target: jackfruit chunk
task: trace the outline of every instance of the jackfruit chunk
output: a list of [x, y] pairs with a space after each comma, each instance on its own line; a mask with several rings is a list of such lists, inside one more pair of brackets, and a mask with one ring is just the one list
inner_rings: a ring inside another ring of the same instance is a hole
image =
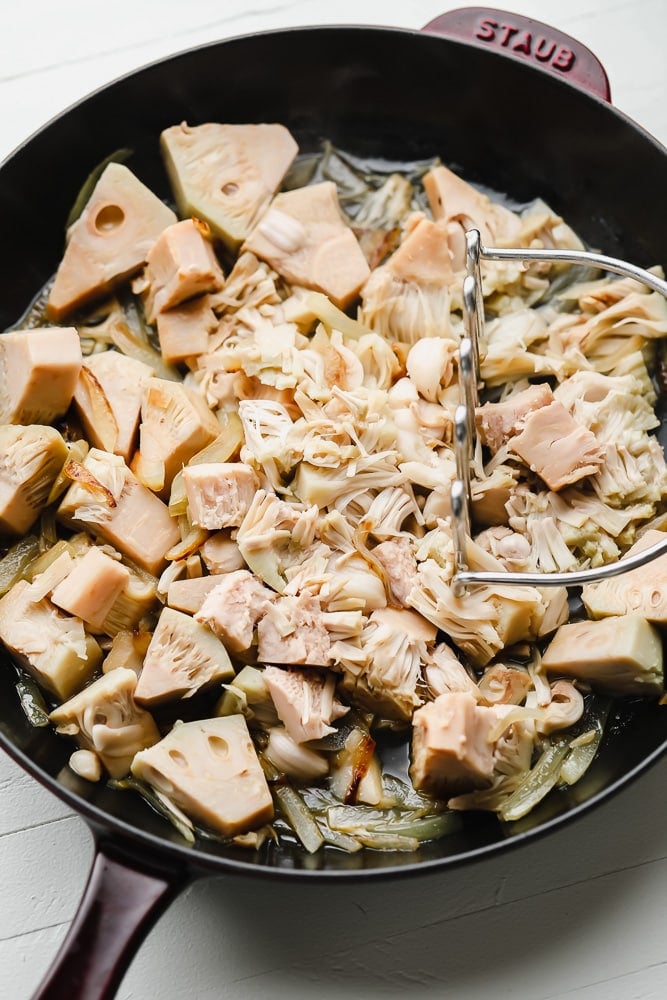
[[184, 469], [183, 474], [191, 520], [194, 525], [213, 530], [229, 527], [239, 527], [243, 521], [260, 485], [259, 479], [252, 467], [242, 462], [230, 463], [219, 462], [193, 465]]
[[255, 625], [275, 595], [252, 574], [242, 569], [224, 574], [220, 582], [213, 589], [209, 591], [196, 614], [196, 620], [208, 625], [231, 653], [242, 653], [249, 649], [253, 640]]
[[83, 623], [80, 619], [62, 615], [48, 599], [41, 597], [36, 601], [33, 585], [21, 580], [0, 601], [0, 638], [15, 660], [29, 672], [39, 684], [61, 701], [69, 698], [89, 681], [102, 661], [102, 652], [95, 639], [85, 634]]
[[[627, 614], [637, 614], [656, 624], [667, 626], [667, 553], [657, 558], [649, 564], [617, 577], [584, 586], [582, 592], [582, 599], [589, 616], [594, 619]], [[626, 559], [658, 543], [667, 541], [667, 534], [663, 531], [649, 530], [625, 554]]]
[[177, 523], [170, 517], [167, 507], [149, 490], [140, 484], [121, 458], [92, 448], [82, 463], [70, 475], [75, 481], [65, 495], [58, 509], [58, 519], [69, 526], [84, 529], [114, 546], [130, 560], [149, 573], [156, 574], [161, 572], [166, 562], [165, 555], [181, 538]]
[[279, 124], [259, 124], [237, 125], [208, 123], [193, 127], [183, 123], [166, 129], [161, 136], [161, 147], [166, 168], [180, 215], [186, 217], [193, 215], [209, 224], [212, 232], [234, 250], [246, 238], [255, 222], [266, 208], [299, 150], [288, 129]]
[[220, 290], [224, 283], [224, 277], [211, 245], [205, 234], [210, 233], [208, 226], [199, 220], [187, 219], [166, 228], [156, 241], [150, 251], [145, 272], [145, 279], [148, 284], [145, 300], [146, 315], [150, 322], [154, 322], [158, 314], [201, 294]]
[[188, 615], [170, 608], [164, 608], [147, 651], [136, 692], [137, 701], [151, 705], [164, 701], [190, 697], [201, 688], [213, 682], [227, 680], [235, 674], [225, 647], [206, 625], [201, 624]]
[[542, 660], [543, 669], [551, 674], [560, 674], [589, 682], [593, 688], [614, 695], [644, 696], [659, 695], [663, 689], [663, 653], [660, 632], [643, 618], [636, 615], [625, 615], [594, 621], [585, 621], [563, 625], [557, 631]]
[[209, 345], [209, 335], [218, 327], [218, 320], [210, 305], [210, 296], [205, 294], [162, 312], [157, 315], [157, 330], [162, 358], [169, 364], [177, 364], [188, 358], [197, 357], [207, 352]]
[[197, 451], [201, 450], [220, 434], [220, 426], [201, 395], [180, 383], [154, 378], [149, 381], [144, 390], [141, 409], [140, 448], [133, 465], [140, 481], [166, 499], [175, 476]]
[[149, 574], [141, 574], [137, 571], [131, 570], [127, 582], [108, 612], [101, 626], [101, 631], [106, 635], [115, 637], [118, 632], [137, 629], [145, 618], [156, 610], [159, 603], [157, 596], [157, 580]]
[[128, 463], [135, 449], [143, 388], [155, 373], [149, 365], [114, 350], [107, 350], [87, 357], [82, 367], [74, 393], [74, 403], [86, 437], [91, 445], [119, 455]]
[[38, 425], [23, 426], [17, 425], [0, 425], [0, 534], [5, 533], [20, 535], [26, 533], [36, 521], [47, 502], [52, 485], [68, 457], [67, 445], [59, 433], [51, 427]]
[[551, 404], [554, 400], [553, 392], [547, 382], [533, 385], [520, 392], [512, 394], [502, 401], [486, 403], [475, 411], [475, 421], [483, 442], [488, 445], [494, 454], [513, 437], [521, 432], [529, 415], [535, 410]]
[[189, 816], [225, 837], [232, 837], [256, 828], [272, 820], [274, 812], [272, 798], [243, 716], [234, 715], [175, 725], [171, 732], [154, 746], [137, 754], [132, 765], [132, 773], [166, 796]]
[[440, 287], [453, 283], [454, 273], [452, 267], [452, 257], [448, 242], [446, 228], [423, 217], [406, 235], [397, 249], [388, 260], [386, 266], [393, 276], [400, 281], [422, 285], [434, 285]]
[[[191, 457], [187, 465], [191, 466], [216, 462], [226, 462], [239, 452], [244, 442], [243, 426], [236, 412], [218, 410], [217, 415], [220, 427], [220, 433], [211, 443]], [[173, 478], [169, 502], [169, 509], [172, 516], [179, 516], [186, 513], [188, 506], [188, 500], [182, 470]]]
[[244, 248], [267, 262], [288, 282], [325, 293], [339, 308], [344, 308], [351, 303], [370, 274], [367, 262], [352, 230], [343, 219], [339, 205], [336, 185], [332, 182], [325, 182], [278, 194], [247, 240]]
[[167, 604], [173, 608], [193, 615], [198, 612], [209, 593], [220, 583], [224, 581], [226, 575], [220, 574], [210, 574], [210, 575], [189, 579], [176, 580], [169, 584], [167, 596]]
[[113, 285], [131, 276], [145, 263], [150, 249], [161, 232], [177, 221], [175, 214], [126, 167], [117, 163], [110, 163], [105, 169], [80, 217], [69, 229], [67, 245], [49, 296], [48, 313], [56, 320], [89, 301], [108, 293]]
[[[427, 172], [422, 180], [435, 219], [458, 223], [464, 229], [468, 229], [472, 225], [480, 230], [483, 243], [489, 246], [512, 245], [512, 238], [516, 240], [521, 228], [521, 220], [517, 215], [498, 203], [492, 202], [489, 197], [474, 188], [446, 167], [440, 165]], [[503, 239], [509, 242], [502, 243]]]
[[156, 743], [161, 736], [151, 715], [136, 704], [133, 696], [137, 681], [134, 671], [120, 667], [102, 676], [78, 694], [53, 711], [49, 717], [59, 733], [74, 737], [81, 748], [93, 751], [98, 755], [111, 777], [121, 778], [128, 774], [133, 759], [136, 753]]
[[55, 605], [76, 616], [94, 627], [101, 626], [116, 600], [129, 581], [130, 573], [126, 567], [96, 547], [91, 547], [75, 564], [67, 577], [54, 588], [50, 599]]
[[143, 666], [143, 661], [152, 636], [150, 632], [138, 630], [118, 630], [113, 638], [111, 647], [104, 660], [102, 667], [103, 674], [122, 667], [130, 669], [138, 676]]
[[82, 361], [80, 341], [76, 328], [48, 328], [8, 332], [0, 336], [0, 423], [31, 424], [49, 424], [65, 413], [71, 403]]
[[487, 787], [491, 784], [494, 764], [494, 747], [489, 737], [497, 716], [492, 708], [478, 706], [471, 693], [447, 692], [417, 710], [413, 718], [413, 739], [410, 775], [415, 788], [441, 798], [446, 798], [473, 790]]
[[555, 400], [528, 413], [520, 433], [511, 439], [511, 449], [534, 471], [544, 480], [551, 490], [557, 491], [590, 475], [594, 475], [603, 463], [605, 450], [593, 433], [576, 421], [558, 401]]

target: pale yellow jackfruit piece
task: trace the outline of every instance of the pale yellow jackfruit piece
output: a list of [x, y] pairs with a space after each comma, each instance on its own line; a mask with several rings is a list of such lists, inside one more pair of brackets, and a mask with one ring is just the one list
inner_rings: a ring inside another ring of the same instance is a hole
[[[582, 599], [590, 617], [596, 619], [627, 614], [637, 614], [658, 625], [667, 625], [667, 553], [644, 566], [619, 576], [584, 586], [582, 592]], [[657, 530], [649, 530], [625, 553], [626, 557], [633, 556], [659, 542], [667, 542], [667, 533]]]
[[54, 588], [50, 599], [55, 605], [93, 626], [100, 626], [107, 616], [119, 596], [129, 581], [130, 573], [127, 568], [94, 545], [76, 562], [66, 578]]
[[354, 234], [341, 215], [336, 186], [330, 181], [278, 194], [247, 239], [245, 248], [267, 262], [288, 282], [323, 292], [339, 307], [344, 308], [351, 303], [371, 273]]
[[[218, 462], [227, 462], [237, 454], [244, 442], [243, 428], [238, 415], [234, 412], [228, 412], [218, 411], [219, 434], [213, 441], [191, 457], [188, 462], [189, 466]], [[188, 501], [182, 470], [177, 473], [172, 482], [169, 503], [169, 510], [172, 516], [179, 516], [187, 512]]]
[[24, 534], [32, 527], [46, 504], [53, 484], [68, 457], [68, 449], [61, 435], [52, 427], [37, 425], [24, 426], [16, 425], [0, 425], [0, 534]]
[[130, 630], [136, 631], [147, 619], [150, 625], [150, 617], [159, 605], [157, 594], [157, 580], [149, 572], [143, 573], [133, 568], [129, 572], [129, 578], [108, 612], [99, 630], [106, 635], [114, 637], [121, 631]]
[[209, 593], [219, 584], [225, 580], [225, 574], [211, 574], [191, 579], [174, 580], [169, 585], [167, 595], [167, 603], [171, 608], [194, 615], [201, 607]]
[[102, 777], [102, 766], [99, 756], [93, 751], [81, 749], [74, 752], [71, 756], [68, 763], [71, 770], [80, 777], [86, 780], [94, 783], [100, 781]]
[[7, 332], [0, 337], [0, 423], [33, 424], [49, 424], [65, 413], [71, 403], [82, 361], [80, 341], [76, 328], [54, 328]]
[[407, 376], [423, 398], [431, 402], [438, 402], [440, 391], [450, 385], [454, 376], [454, 359], [456, 352], [456, 343], [441, 337], [421, 337], [409, 350], [406, 361]]
[[265, 607], [263, 616], [259, 620], [257, 628], [259, 661], [274, 664], [299, 664], [323, 666], [330, 662], [330, 638], [324, 622], [319, 598], [303, 592], [298, 597], [288, 596], [280, 597]]
[[91, 679], [102, 660], [102, 651], [93, 637], [85, 634], [83, 622], [79, 619], [61, 614], [48, 599], [41, 596], [37, 599], [33, 586], [26, 581], [19, 581], [0, 601], [0, 638], [15, 660], [28, 671], [43, 688], [60, 700], [68, 699]]
[[185, 216], [193, 215], [206, 222], [217, 236], [234, 250], [246, 238], [255, 222], [266, 208], [298, 152], [298, 146], [287, 129], [279, 124], [247, 124], [239, 125], [208, 123], [193, 127], [185, 123], [165, 129], [161, 136], [162, 153], [180, 215]]
[[234, 671], [225, 647], [207, 626], [196, 621], [191, 616], [170, 608], [164, 608], [147, 651], [136, 692], [136, 700], [149, 705], [192, 696], [201, 688], [215, 681], [224, 681], [233, 676]]
[[75, 480], [65, 495], [58, 509], [58, 518], [67, 525], [82, 528], [112, 545], [148, 573], [157, 574], [165, 567], [165, 554], [181, 539], [177, 522], [170, 517], [167, 506], [147, 488], [141, 485], [120, 457], [92, 448], [81, 465], [72, 471], [71, 478]]
[[343, 672], [342, 688], [356, 704], [385, 718], [409, 721], [415, 709], [423, 701], [417, 689], [422, 663], [426, 657], [427, 645], [435, 639], [437, 629], [415, 612], [404, 609], [385, 608], [373, 611], [364, 626], [358, 646], [344, 642], [335, 642], [331, 648], [334, 665]]
[[151, 715], [136, 704], [133, 697], [137, 681], [134, 671], [120, 667], [105, 674], [50, 714], [50, 719], [59, 733], [74, 737], [81, 748], [95, 751], [112, 778], [121, 778], [128, 774], [133, 759], [136, 753], [156, 743], [161, 736]]
[[314, 541], [318, 515], [317, 507], [283, 501], [275, 495], [264, 490], [258, 490], [237, 533], [236, 539], [241, 555], [254, 574], [275, 590], [282, 594], [285, 587], [285, 570], [296, 561], [301, 562], [304, 552]]
[[499, 204], [493, 202], [486, 196], [443, 165], [438, 165], [423, 176], [423, 182], [435, 220], [458, 223], [464, 230], [474, 227], [480, 230], [483, 242], [488, 246], [504, 245], [504, 241], [511, 241], [512, 237], [516, 238], [521, 230], [521, 220], [517, 215]]
[[[391, 266], [391, 258], [388, 262], [372, 271], [361, 292], [362, 302], [358, 317], [360, 322], [387, 340], [413, 345], [423, 337], [441, 337], [458, 344], [459, 338], [458, 324], [451, 322], [452, 288], [446, 274], [442, 281], [416, 280], [416, 275], [422, 270], [418, 265], [413, 269], [404, 266], [400, 267], [400, 272], [413, 274], [411, 280], [399, 278]], [[430, 269], [425, 266], [423, 270], [428, 274]]]
[[490, 476], [481, 480], [475, 480], [472, 485], [472, 510], [476, 524], [483, 525], [499, 525], [506, 524], [508, 520], [506, 505], [516, 487], [516, 482], [518, 475], [515, 469], [506, 465], [495, 466]]
[[597, 621], [582, 621], [561, 626], [543, 656], [542, 667], [549, 674], [560, 674], [590, 682], [592, 687], [612, 695], [646, 696], [659, 696], [663, 690], [663, 649], [659, 631], [639, 615], [629, 614], [616, 617], [610, 617]]
[[479, 690], [481, 694], [483, 703], [489, 706], [497, 704], [505, 704], [518, 705], [523, 703], [532, 686], [532, 681], [530, 675], [526, 670], [522, 670], [500, 664], [494, 664], [485, 670], [483, 675], [479, 682]]
[[155, 373], [149, 365], [114, 350], [107, 350], [87, 357], [82, 367], [74, 393], [74, 403], [87, 439], [92, 446], [120, 455], [128, 463], [135, 449], [143, 388]]
[[478, 701], [480, 696], [479, 688], [450, 646], [443, 642], [427, 652], [423, 674], [424, 680], [434, 698], [444, 693], [453, 692], [471, 693]]
[[110, 163], [105, 169], [80, 217], [69, 229], [66, 249], [55, 278], [48, 300], [48, 314], [56, 320], [93, 299], [109, 292], [113, 285], [131, 276], [145, 263], [152, 245], [163, 230], [177, 221], [175, 214], [126, 167], [117, 163]]
[[214, 534], [204, 542], [200, 549], [200, 555], [210, 574], [222, 574], [241, 569], [246, 565], [237, 543], [227, 532], [221, 531]]
[[224, 285], [224, 277], [209, 240], [210, 231], [207, 225], [199, 220], [186, 219], [166, 228], [160, 235], [149, 252], [144, 278], [148, 285], [145, 300], [145, 310], [149, 322], [153, 322], [159, 314], [201, 294], [218, 291]]
[[468, 693], [444, 693], [416, 711], [413, 720], [412, 760], [410, 775], [415, 788], [443, 798], [491, 785], [494, 763], [493, 744], [489, 737], [497, 716], [492, 708], [478, 706], [474, 697]]
[[194, 358], [206, 353], [209, 347], [209, 335], [218, 327], [218, 321], [210, 305], [210, 296], [205, 294], [159, 313], [156, 321], [161, 354], [168, 364], [177, 364], [188, 358]]
[[487, 403], [477, 409], [475, 413], [475, 422], [483, 442], [495, 453], [513, 437], [521, 432], [531, 414], [537, 409], [552, 404], [554, 397], [549, 383], [538, 383], [522, 391], [513, 393], [500, 401]]
[[275, 595], [247, 570], [242, 569], [223, 574], [218, 584], [209, 592], [195, 616], [196, 620], [205, 624], [219, 637], [229, 651], [236, 654], [245, 652], [251, 646], [257, 622]]
[[167, 500], [174, 476], [189, 462], [191, 457], [215, 439], [220, 434], [220, 425], [200, 394], [182, 384], [154, 377], [145, 386], [142, 399], [140, 434], [140, 447], [133, 463], [133, 468], [140, 481]]
[[243, 716], [234, 715], [176, 725], [167, 736], [153, 747], [137, 754], [132, 766], [132, 773], [166, 796], [189, 816], [225, 837], [231, 837], [258, 827], [274, 818], [272, 798]]
[[[542, 598], [537, 588], [493, 585], [475, 588], [460, 598], [454, 598], [450, 585], [451, 579], [450, 570], [444, 570], [430, 557], [419, 564], [417, 580], [410, 593], [409, 604], [444, 632], [478, 666], [484, 666], [503, 648], [518, 641], [535, 639]], [[491, 565], [482, 567], [496, 569], [502, 565], [493, 559]]]
[[387, 595], [383, 581], [359, 552], [347, 552], [330, 557], [327, 564], [327, 577], [320, 588], [320, 595], [325, 609], [332, 612], [359, 609], [368, 614], [374, 610], [387, 607]]
[[311, 670], [285, 669], [268, 665], [263, 672], [262, 677], [269, 691], [278, 715], [292, 738], [299, 743], [321, 738], [335, 732], [332, 722], [348, 712], [349, 708], [343, 705], [335, 697], [335, 677], [331, 672], [324, 677]]
[[593, 433], [577, 422], [558, 401], [554, 400], [545, 406], [541, 406], [529, 413], [519, 434], [511, 438], [511, 451], [516, 454], [545, 481], [552, 491], [557, 491], [597, 472], [603, 463], [605, 450]]
[[421, 285], [434, 285], [440, 287], [451, 283], [456, 279], [452, 266], [452, 254], [449, 248], [446, 229], [442, 226], [426, 218], [421, 218], [410, 229], [398, 248], [388, 260], [385, 266], [399, 281]]
[[213, 530], [241, 525], [260, 486], [259, 479], [252, 467], [242, 462], [215, 462], [188, 466], [182, 471], [187, 495], [190, 517], [193, 525]]
[[137, 630], [119, 630], [113, 638], [111, 648], [105, 658], [102, 667], [104, 674], [121, 667], [133, 670], [138, 677], [143, 665], [143, 661], [153, 633]]

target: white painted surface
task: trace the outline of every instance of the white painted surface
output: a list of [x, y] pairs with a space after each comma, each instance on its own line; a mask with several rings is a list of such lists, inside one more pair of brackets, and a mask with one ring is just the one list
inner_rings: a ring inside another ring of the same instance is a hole
[[[579, 823], [520, 851], [442, 876], [379, 885], [283, 886], [233, 878], [218, 878], [195, 884], [174, 903], [143, 945], [120, 989], [121, 1000], [175, 1000], [182, 997], [231, 1000], [381, 997], [538, 1000], [662, 1000], [667, 994], [665, 923], [667, 908], [667, 759], [633, 786]], [[57, 111], [113, 77], [180, 48], [249, 31], [313, 23], [382, 23], [416, 29], [446, 8], [436, 0], [359, 0], [280, 2], [249, 8], [240, 0], [117, 0], [103, 5], [85, 0], [28, 0], [4, 5], [0, 18], [0, 157], [4, 155]], [[92, 842], [84, 823], [0, 753], [0, 999], [27, 1000], [56, 951], [78, 904], [92, 855]], [[615, 103], [667, 144], [667, 61], [664, 54], [667, 5], [663, 0], [553, 0], [508, 2], [509, 6], [567, 30], [598, 53], [609, 73]], [[664, 192], [656, 192], [656, 209], [664, 210]]]

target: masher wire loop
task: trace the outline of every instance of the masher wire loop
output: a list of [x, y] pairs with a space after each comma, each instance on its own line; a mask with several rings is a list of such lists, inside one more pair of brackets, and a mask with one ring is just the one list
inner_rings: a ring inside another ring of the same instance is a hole
[[462, 598], [468, 585], [518, 585], [544, 587], [559, 586], [579, 586], [607, 579], [641, 567], [667, 551], [667, 538], [630, 557], [599, 567], [562, 573], [469, 571], [466, 559], [466, 544], [471, 531], [471, 509], [472, 503], [471, 464], [476, 445], [475, 408], [479, 405], [480, 355], [485, 350], [484, 331], [484, 309], [481, 270], [481, 260], [534, 262], [584, 264], [636, 280], [667, 298], [667, 281], [640, 267], [619, 259], [587, 251], [553, 249], [491, 248], [483, 246], [478, 229], [466, 231], [466, 274], [463, 285], [463, 313], [464, 335], [459, 352], [459, 375], [461, 402], [456, 411], [454, 440], [457, 476], [451, 487], [451, 510], [455, 563], [455, 574], [452, 581], [453, 596]]

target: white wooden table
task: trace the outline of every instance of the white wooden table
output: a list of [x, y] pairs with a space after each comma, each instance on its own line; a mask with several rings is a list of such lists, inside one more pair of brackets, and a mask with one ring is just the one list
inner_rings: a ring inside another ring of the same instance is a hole
[[[667, 994], [667, 759], [633, 786], [580, 822], [519, 852], [441, 876], [378, 885], [288, 886], [230, 877], [207, 880], [191, 887], [158, 923], [130, 968], [118, 995], [124, 1000], [228, 998], [232, 1000], [380, 997], [540, 1000], [662, 1000]], [[114, 0], [105, 4], [81, 0], [28, 0], [3, 4], [0, 20], [0, 156], [4, 155], [58, 110], [119, 74], [178, 49], [232, 35], [290, 25], [322, 23], [376, 23], [418, 28], [447, 7], [438, 0], [338, 0], [337, 6], [318, 0], [248, 6], [241, 0]], [[91, 838], [83, 822], [0, 753], [0, 999], [27, 1000], [51, 959], [76, 909], [92, 856]], [[597, 52], [609, 72], [614, 102], [667, 144], [666, 0], [507, 0], [509, 6], [568, 31]], [[664, 211], [664, 193], [656, 191], [656, 205]]]

